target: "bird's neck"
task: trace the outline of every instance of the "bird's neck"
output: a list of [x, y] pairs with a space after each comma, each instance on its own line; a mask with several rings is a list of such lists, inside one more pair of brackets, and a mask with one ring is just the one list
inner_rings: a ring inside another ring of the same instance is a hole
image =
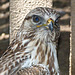
[[[51, 75], [53, 74], [54, 75], [54, 72], [59, 73], [59, 67], [57, 58], [56, 45], [53, 43], [48, 43], [48, 47], [49, 47], [51, 48], [47, 50], [50, 51], [48, 55], [46, 56], [50, 57], [48, 59], [48, 63], [47, 63], [49, 66], [49, 70], [51, 70], [50, 74], [51, 72]], [[57, 75], [58, 75], [58, 74], [57, 73]]]
[[[57, 75], [59, 75], [59, 65], [58, 65], [58, 60], [57, 60], [57, 50], [56, 50], [56, 42], [52, 41], [50, 37], [44, 33], [44, 34], [39, 36], [38, 34], [37, 37], [38, 37], [38, 40], [39, 42], [38, 42], [38, 48], [37, 48], [37, 57], [35, 56], [36, 57], [36, 60], [35, 61], [38, 62], [39, 64], [43, 64], [45, 65], [48, 66], [49, 70], [51, 71], [50, 73], [51, 73], [51, 75], [54, 75], [54, 72], [56, 72], [57, 73]], [[40, 33], [39, 33], [40, 34]], [[36, 52], [35, 52], [36, 53]], [[36, 60], [37, 60], [37, 61]], [[37, 63], [36, 64], [37, 64]]]
[[[34, 40], [30, 42], [32, 43], [30, 45], [32, 48], [33, 52], [32, 50], [31, 55], [32, 56], [30, 61], [31, 63], [32, 65], [32, 63], [35, 64], [42, 64], [46, 66], [48, 66], [48, 67], [50, 71], [51, 75], [53, 74], [54, 75], [55, 71], [57, 74], [58, 75], [59, 75], [59, 67], [57, 57], [56, 43], [56, 42], [51, 41], [50, 37], [49, 36], [48, 38], [46, 34], [40, 35], [40, 32], [38, 36], [38, 34], [35, 34], [35, 36], [30, 37]], [[36, 39], [36, 40], [35, 41], [35, 39]], [[28, 46], [29, 46], [29, 45], [28, 44]], [[32, 45], [33, 46], [31, 46], [31, 45]]]
[[[31, 66], [32, 62], [34, 64], [42, 64], [46, 66], [48, 66], [48, 67], [50, 71], [51, 75], [53, 74], [54, 75], [54, 72], [59, 73], [59, 67], [57, 57], [56, 46], [56, 42], [53, 42], [51, 39], [50, 35], [46, 34], [46, 32], [43, 32], [41, 31], [42, 34], [38, 33], [40, 32], [36, 33], [34, 32], [28, 33], [27, 31], [27, 34], [25, 38], [26, 39], [27, 37], [30, 41], [30, 39], [32, 40], [28, 43], [27, 47], [30, 48], [26, 50], [30, 52], [31, 52], [31, 60], [30, 58], [29, 62], [28, 61], [27, 64], [25, 62], [24, 68], [28, 63], [29, 63]], [[57, 75], [59, 75], [58, 73]], [[31, 51], [30, 50], [31, 48]]]

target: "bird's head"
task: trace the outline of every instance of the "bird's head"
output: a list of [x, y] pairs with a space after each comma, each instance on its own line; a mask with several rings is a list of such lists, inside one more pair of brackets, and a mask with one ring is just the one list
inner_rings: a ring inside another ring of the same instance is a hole
[[23, 24], [26, 29], [31, 30], [35, 32], [42, 32], [42, 36], [45, 32], [48, 36], [49, 33], [51, 38], [53, 36], [54, 39], [53, 40], [57, 37], [55, 36], [58, 35], [59, 37], [59, 33], [58, 33], [60, 29], [60, 27], [58, 23], [58, 20], [60, 16], [57, 11], [54, 10], [50, 8], [44, 7], [38, 7], [34, 9], [28, 13], [23, 23]]

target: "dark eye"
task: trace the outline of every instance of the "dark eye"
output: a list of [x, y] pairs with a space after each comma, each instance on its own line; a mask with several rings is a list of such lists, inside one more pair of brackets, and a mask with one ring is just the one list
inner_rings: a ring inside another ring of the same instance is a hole
[[33, 16], [33, 20], [36, 24], [37, 23], [40, 21], [40, 17], [35, 15]]

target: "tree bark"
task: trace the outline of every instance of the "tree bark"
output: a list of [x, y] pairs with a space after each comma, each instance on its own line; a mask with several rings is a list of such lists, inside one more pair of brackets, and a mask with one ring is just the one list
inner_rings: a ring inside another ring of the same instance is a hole
[[[71, 18], [72, 22], [71, 25], [72, 31], [71, 29], [72, 33], [71, 40], [72, 44], [71, 45], [72, 47], [71, 48], [72, 52], [69, 54], [72, 54], [72, 59], [70, 60], [71, 64], [71, 70], [70, 68], [71, 74], [69, 75], [75, 75], [75, 0], [71, 0]], [[72, 62], [71, 63], [71, 61], [72, 61]]]
[[41, 6], [46, 7], [50, 7], [51, 9], [52, 4], [52, 0], [10, 0], [10, 44], [12, 40], [15, 39], [16, 34], [18, 30], [19, 30], [22, 23], [27, 13], [31, 10], [36, 7], [43, 7]]

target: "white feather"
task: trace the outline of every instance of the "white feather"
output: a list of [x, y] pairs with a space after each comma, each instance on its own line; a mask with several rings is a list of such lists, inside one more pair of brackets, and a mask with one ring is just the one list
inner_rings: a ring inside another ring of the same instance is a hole
[[22, 45], [23, 45], [31, 40], [27, 39], [26, 39], [22, 41]]

